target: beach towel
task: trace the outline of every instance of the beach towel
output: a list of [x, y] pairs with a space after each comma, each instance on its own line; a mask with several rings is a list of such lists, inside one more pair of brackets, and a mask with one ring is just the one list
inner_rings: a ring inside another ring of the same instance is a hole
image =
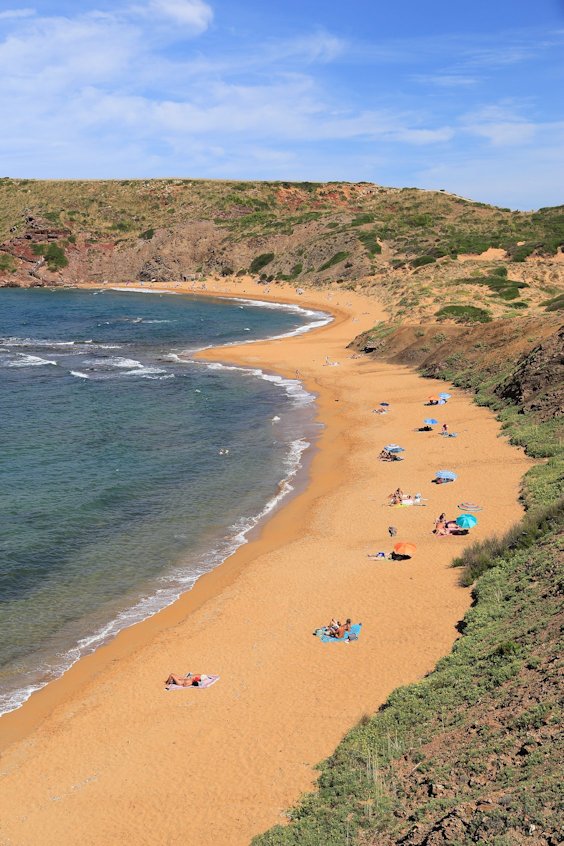
[[174, 690], [203, 689], [211, 687], [214, 684], [220, 679], [220, 675], [209, 675], [208, 678], [200, 682], [198, 686], [191, 685], [189, 686], [185, 686], [173, 684], [166, 686], [166, 690]]
[[321, 633], [318, 636], [323, 643], [330, 643], [328, 642], [337, 643], [352, 642], [359, 639], [362, 627], [362, 624], [351, 625], [350, 631], [345, 633], [344, 637], [339, 639], [331, 637], [322, 633], [324, 629], [316, 630]]

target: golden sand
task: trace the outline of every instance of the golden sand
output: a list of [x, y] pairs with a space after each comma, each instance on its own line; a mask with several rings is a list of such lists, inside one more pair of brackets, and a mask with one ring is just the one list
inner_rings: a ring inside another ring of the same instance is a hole
[[[379, 304], [350, 292], [309, 292], [300, 297], [288, 286], [276, 286], [270, 294], [247, 281], [226, 287], [224, 283], [208, 284], [208, 294], [217, 291], [331, 309], [336, 317], [331, 325], [302, 336], [205, 352], [207, 357], [257, 366], [302, 379], [318, 396], [319, 419], [324, 425], [310, 468], [308, 486], [271, 517], [254, 539], [165, 611], [123, 633], [0, 721], [3, 743], [0, 792], [0, 842], [5, 846], [112, 846], [119, 844], [238, 846], [285, 817], [284, 811], [315, 783], [314, 765], [332, 751], [347, 730], [365, 713], [373, 713], [395, 687], [422, 677], [451, 647], [471, 598], [448, 563], [470, 542], [507, 529], [522, 513], [517, 501], [521, 477], [530, 464], [521, 451], [508, 445], [491, 413], [454, 388], [449, 404], [431, 411], [460, 435], [452, 440], [414, 431], [429, 412], [423, 404], [427, 396], [449, 386], [421, 378], [407, 369], [353, 356], [345, 344], [385, 316]], [[436, 538], [431, 532], [435, 516], [442, 511], [455, 518], [464, 499], [482, 503], [479, 526], [470, 537]], [[334, 615], [363, 622], [363, 633], [358, 643], [322, 645], [310, 632]], [[219, 673], [222, 679], [210, 689], [165, 692], [163, 682], [169, 671]], [[386, 527], [396, 525], [399, 538], [417, 543], [417, 554], [410, 562], [371, 561], [367, 553], [392, 548]], [[398, 486], [428, 498], [426, 507], [388, 508], [386, 495]], [[406, 447], [405, 461], [385, 465], [376, 460], [381, 446], [393, 440]], [[431, 485], [435, 471], [445, 466], [460, 474], [455, 484]], [[370, 413], [381, 400], [392, 403], [387, 416]]]

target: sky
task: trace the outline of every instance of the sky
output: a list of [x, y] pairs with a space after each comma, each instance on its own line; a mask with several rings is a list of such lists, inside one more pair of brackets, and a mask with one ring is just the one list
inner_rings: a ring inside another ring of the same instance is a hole
[[440, 189], [504, 207], [527, 209], [564, 204], [564, 0], [372, 0], [111, 0], [0, 1], [0, 176], [27, 178], [136, 178], [163, 177], [372, 182], [390, 186]]

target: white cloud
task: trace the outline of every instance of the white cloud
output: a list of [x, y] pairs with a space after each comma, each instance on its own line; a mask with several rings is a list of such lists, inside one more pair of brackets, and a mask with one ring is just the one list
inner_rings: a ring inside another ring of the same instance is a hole
[[411, 77], [414, 81], [429, 85], [433, 85], [446, 88], [455, 88], [473, 86], [480, 82], [479, 78], [451, 73], [440, 73], [433, 75], [416, 75]]
[[500, 147], [529, 144], [534, 140], [538, 130], [534, 123], [522, 117], [518, 109], [514, 107], [512, 103], [501, 103], [490, 105], [463, 116], [460, 121], [465, 132], [487, 139], [494, 146]]
[[195, 35], [200, 34], [207, 30], [213, 19], [213, 9], [202, 0], [150, 0], [146, 10], [157, 17], [156, 23], [159, 23], [158, 17], [163, 16], [188, 29]]
[[448, 142], [454, 137], [455, 133], [453, 129], [449, 127], [442, 127], [435, 129], [405, 129], [396, 133], [397, 139], [410, 144], [422, 145]]
[[10, 9], [0, 12], [0, 20], [6, 20], [26, 18], [30, 17], [36, 14], [35, 9], [31, 8], [24, 8], [20, 9]]

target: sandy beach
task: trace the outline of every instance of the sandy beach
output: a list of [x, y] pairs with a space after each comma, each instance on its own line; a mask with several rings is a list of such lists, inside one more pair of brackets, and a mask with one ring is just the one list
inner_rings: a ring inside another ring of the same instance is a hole
[[[34, 695], [21, 709], [1, 719], [0, 843], [4, 846], [110, 846], [127, 843], [244, 846], [256, 834], [286, 819], [284, 811], [315, 783], [315, 767], [365, 713], [373, 713], [395, 687], [422, 678], [451, 647], [457, 635], [456, 626], [470, 604], [470, 592], [458, 586], [459, 572], [448, 566], [467, 544], [505, 530], [523, 513], [518, 502], [520, 479], [531, 464], [520, 449], [508, 445], [491, 411], [476, 406], [462, 391], [399, 367], [352, 355], [346, 346], [356, 335], [386, 318], [382, 305], [359, 294], [331, 289], [298, 295], [292, 286], [276, 285], [269, 290], [249, 282], [209, 282], [205, 293], [270, 299], [333, 312], [332, 324], [296, 337], [205, 351], [205, 358], [250, 365], [301, 379], [317, 395], [318, 419], [324, 426], [308, 469], [307, 484], [263, 525], [250, 542], [168, 609], [119, 635], [113, 642], [80, 661], [61, 679]], [[458, 516], [458, 502], [480, 502], [479, 527], [467, 537], [436, 538], [431, 532], [436, 515]], [[335, 615], [363, 622], [362, 638], [354, 644], [322, 644], [310, 633]], [[163, 681], [170, 671], [218, 673], [222, 679], [209, 690], [165, 691]], [[390, 550], [389, 525], [397, 526], [397, 539], [416, 543], [416, 557], [402, 562], [370, 560], [367, 553]], [[386, 496], [397, 487], [426, 497], [425, 507], [389, 508]], [[416, 430], [430, 412], [459, 436], [451, 439]], [[392, 440], [405, 447], [405, 461], [386, 464], [376, 460], [381, 447]], [[425, 408], [427, 396], [449, 389], [453, 398], [441, 408]], [[430, 482], [442, 467], [458, 472], [456, 483], [438, 486]], [[382, 400], [391, 403], [388, 415], [370, 413]], [[172, 290], [202, 293], [188, 285]]]

